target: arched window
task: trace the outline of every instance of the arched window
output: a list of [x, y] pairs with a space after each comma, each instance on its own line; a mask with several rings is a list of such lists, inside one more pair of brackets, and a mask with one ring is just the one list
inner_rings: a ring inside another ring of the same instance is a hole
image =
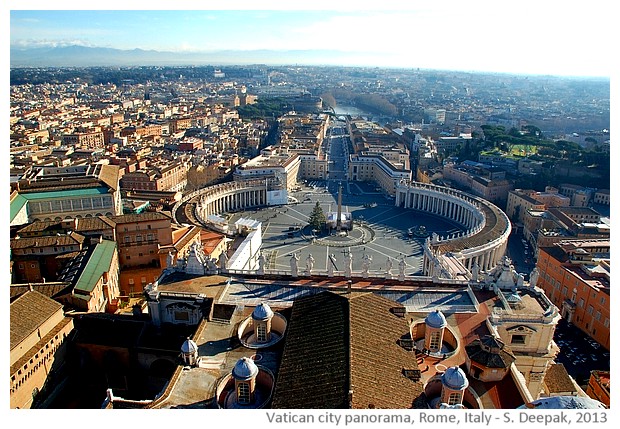
[[440, 348], [440, 342], [441, 332], [437, 331], [432, 333], [431, 334], [429, 344], [429, 349], [432, 351], [438, 351]]
[[239, 404], [249, 404], [250, 402], [250, 387], [248, 383], [244, 382], [239, 382], [237, 388], [237, 399]]
[[266, 327], [265, 325], [261, 323], [262, 324], [257, 325], [257, 341], [260, 342], [265, 342], [266, 340], [267, 335], [266, 334]]
[[460, 392], [453, 392], [449, 394], [448, 401], [448, 405], [453, 405], [460, 404], [461, 402], [461, 396]]

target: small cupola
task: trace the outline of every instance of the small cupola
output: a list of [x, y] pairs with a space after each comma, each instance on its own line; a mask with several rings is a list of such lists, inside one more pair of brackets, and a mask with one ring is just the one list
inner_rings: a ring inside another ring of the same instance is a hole
[[465, 373], [459, 366], [454, 366], [447, 369], [441, 377], [442, 387], [440, 404], [441, 403], [447, 404], [449, 406], [459, 405], [463, 403], [463, 400], [465, 391], [469, 385], [469, 382]]
[[198, 359], [198, 346], [194, 341], [189, 338], [187, 338], [184, 342], [181, 347], [181, 356], [185, 365], [193, 366], [197, 365]]
[[466, 355], [466, 365], [469, 376], [484, 382], [493, 382], [502, 380], [509, 372], [511, 365], [515, 362], [516, 358], [510, 348], [506, 346], [500, 339], [490, 335], [486, 335], [481, 338], [473, 341], [465, 347]]
[[424, 348], [432, 353], [436, 353], [440, 351], [442, 346], [444, 331], [447, 325], [446, 318], [440, 310], [435, 310], [428, 315], [425, 320], [425, 335]]
[[254, 328], [254, 333], [257, 343], [265, 343], [270, 341], [271, 337], [271, 324], [274, 313], [271, 309], [267, 303], [262, 303], [256, 307], [252, 313], [252, 317]]
[[243, 357], [237, 361], [232, 371], [232, 375], [235, 381], [235, 390], [237, 403], [243, 405], [251, 404], [254, 398], [254, 394], [256, 386], [256, 377], [258, 374], [259, 370], [253, 360], [247, 357]]

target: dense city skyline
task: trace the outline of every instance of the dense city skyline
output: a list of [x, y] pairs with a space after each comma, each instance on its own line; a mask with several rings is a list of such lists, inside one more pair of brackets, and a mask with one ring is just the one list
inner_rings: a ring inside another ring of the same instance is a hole
[[[592, 2], [585, 10], [575, 2], [568, 2], [559, 10], [549, 5], [526, 2], [513, 9], [506, 6], [498, 7], [484, 1], [469, 2], [465, 5], [450, 1], [438, 5], [418, 2], [404, 10], [390, 9], [370, 10], [356, 4], [355, 9], [325, 10], [61, 10], [10, 10], [10, 45], [12, 49], [76, 46], [110, 48], [125, 50], [139, 49], [188, 54], [232, 51], [237, 54], [227, 57], [229, 63], [260, 63], [260, 55], [251, 55], [248, 51], [273, 51], [282, 53], [265, 59], [265, 63], [403, 67], [529, 74], [544, 74], [574, 76], [610, 76], [611, 64], [603, 41], [609, 28], [605, 23], [606, 15], [600, 2]], [[596, 32], [576, 31], [573, 23], [577, 18], [583, 22], [598, 22]], [[222, 56], [212, 55], [216, 62]], [[305, 58], [300, 51], [309, 53]]]
[[[217, 424], [233, 421], [260, 427], [268, 423], [381, 424], [485, 425], [540, 422], [540, 409], [556, 409], [543, 423], [606, 423], [610, 417], [611, 281], [611, 74], [616, 74], [609, 48], [613, 25], [602, 0], [556, 2], [471, 0], [414, 0], [410, 3], [318, 0], [282, 8], [283, 0], [264, 0], [259, 7], [244, 0], [217, 3], [188, 1], [105, 2], [106, 11], [63, 0], [50, 6], [39, 0], [28, 0], [5, 7], [8, 113], [8, 258], [10, 358], [10, 409], [107, 409], [109, 418], [119, 420], [114, 410], [141, 409], [141, 422], [163, 424], [160, 410], [210, 409]], [[22, 413], [21, 418], [40, 423], [40, 413]], [[109, 426], [108, 416], [94, 423]]]

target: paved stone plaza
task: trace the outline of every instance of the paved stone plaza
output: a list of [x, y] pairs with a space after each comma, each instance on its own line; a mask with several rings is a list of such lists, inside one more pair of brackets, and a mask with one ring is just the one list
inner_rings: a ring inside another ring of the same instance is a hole
[[233, 223], [241, 217], [262, 221], [263, 241], [262, 251], [266, 259], [265, 269], [290, 271], [290, 259], [293, 252], [297, 253], [300, 272], [305, 270], [307, 257], [311, 254], [314, 260], [313, 272], [327, 272], [330, 254], [336, 259], [334, 270], [343, 272], [348, 251], [352, 256], [352, 271], [362, 271], [362, 258], [366, 255], [372, 258], [368, 273], [377, 276], [385, 273], [387, 257], [391, 258], [393, 264], [392, 273], [397, 276], [399, 260], [403, 257], [406, 264], [405, 275], [421, 274], [423, 237], [410, 236], [409, 229], [421, 225], [425, 226], [429, 235], [436, 231], [441, 237], [462, 230], [456, 223], [447, 220], [408, 209], [395, 207], [392, 199], [387, 198], [368, 183], [343, 183], [343, 212], [351, 212], [355, 224], [354, 229], [347, 237], [335, 237], [325, 233], [315, 233], [308, 226], [308, 216], [318, 200], [325, 214], [337, 211], [337, 195], [338, 181], [310, 181], [301, 191], [291, 194], [299, 203], [235, 213], [230, 215], [229, 223]]

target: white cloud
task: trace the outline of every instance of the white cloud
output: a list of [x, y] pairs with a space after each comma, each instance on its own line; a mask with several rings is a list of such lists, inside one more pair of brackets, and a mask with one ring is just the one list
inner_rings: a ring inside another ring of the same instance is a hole
[[95, 47], [96, 45], [90, 42], [78, 39], [61, 39], [57, 40], [35, 39], [19, 39], [11, 42], [11, 47], [24, 48], [51, 48], [72, 46], [76, 46]]

